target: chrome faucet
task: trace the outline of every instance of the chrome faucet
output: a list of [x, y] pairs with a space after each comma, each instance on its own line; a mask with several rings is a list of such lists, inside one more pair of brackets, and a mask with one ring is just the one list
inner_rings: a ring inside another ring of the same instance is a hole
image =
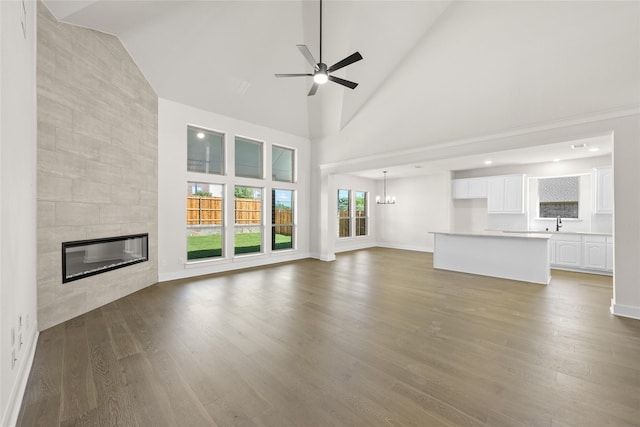
[[560, 228], [562, 228], [562, 221], [560, 216], [557, 216], [556, 221], [556, 231], [560, 231]]

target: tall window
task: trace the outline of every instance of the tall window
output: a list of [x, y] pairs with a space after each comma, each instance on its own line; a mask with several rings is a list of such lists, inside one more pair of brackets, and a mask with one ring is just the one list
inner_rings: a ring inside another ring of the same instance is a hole
[[263, 178], [263, 145], [261, 142], [253, 141], [247, 139], [236, 137], [235, 140], [235, 175], [239, 177], [243, 177], [261, 179]]
[[355, 191], [355, 236], [366, 236], [368, 233], [368, 207], [367, 192], [359, 191]]
[[262, 189], [258, 188], [242, 186], [235, 186], [235, 231], [234, 254], [241, 254], [261, 252], [262, 248]]
[[558, 217], [567, 218], [579, 218], [579, 196], [580, 176], [568, 176], [570, 177], [544, 178], [538, 180], [539, 214], [539, 218], [554, 218]]
[[207, 258], [220, 257], [223, 253], [223, 195], [223, 186], [218, 184], [187, 182], [186, 209], [187, 233], [187, 260], [193, 260]]
[[294, 158], [294, 150], [275, 146], [272, 146], [272, 178], [274, 181], [293, 182]]
[[187, 170], [191, 172], [214, 174], [224, 174], [224, 135], [216, 132], [191, 126], [187, 127]]
[[293, 206], [293, 190], [272, 189], [272, 250], [293, 249], [293, 235], [294, 229]]
[[348, 237], [351, 235], [350, 228], [350, 191], [348, 190], [339, 189], [338, 192], [338, 237]]

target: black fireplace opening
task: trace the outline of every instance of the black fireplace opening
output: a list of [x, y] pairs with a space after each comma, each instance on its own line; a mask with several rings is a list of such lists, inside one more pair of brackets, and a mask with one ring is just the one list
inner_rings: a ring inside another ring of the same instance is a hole
[[138, 263], [148, 261], [148, 234], [137, 234], [124, 236], [87, 240], [66, 242], [62, 242], [62, 282], [66, 283]]

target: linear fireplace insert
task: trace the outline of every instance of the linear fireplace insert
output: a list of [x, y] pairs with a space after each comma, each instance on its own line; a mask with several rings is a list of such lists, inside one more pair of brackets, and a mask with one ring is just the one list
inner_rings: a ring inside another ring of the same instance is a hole
[[65, 283], [146, 261], [148, 260], [148, 234], [139, 234], [115, 237], [67, 242], [62, 242], [62, 281]]

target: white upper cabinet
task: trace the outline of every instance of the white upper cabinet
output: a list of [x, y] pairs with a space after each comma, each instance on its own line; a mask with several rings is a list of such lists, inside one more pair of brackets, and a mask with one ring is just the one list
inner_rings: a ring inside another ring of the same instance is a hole
[[595, 213], [600, 214], [609, 214], [613, 213], [614, 191], [614, 179], [612, 167], [600, 167], [595, 169], [595, 179], [596, 183], [595, 187], [596, 191], [595, 196]]
[[452, 180], [452, 197], [455, 199], [487, 198], [487, 178], [482, 177], [480, 178], [472, 178], [456, 179]]
[[468, 179], [453, 179], [452, 182], [452, 199], [465, 199], [469, 198], [469, 184]]
[[493, 213], [520, 214], [524, 213], [524, 175], [509, 175], [505, 176], [496, 176], [488, 178], [487, 194], [488, 196], [488, 213]]
[[487, 198], [487, 178], [483, 177], [481, 178], [473, 178], [469, 179], [469, 198]]

